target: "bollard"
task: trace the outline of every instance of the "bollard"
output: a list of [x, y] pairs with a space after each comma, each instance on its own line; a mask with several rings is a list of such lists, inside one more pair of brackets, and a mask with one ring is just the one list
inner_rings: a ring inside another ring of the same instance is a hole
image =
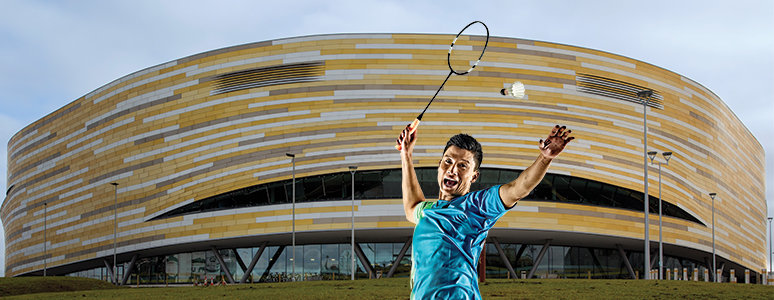
[[678, 268], [674, 268], [674, 280], [680, 280], [679, 275], [679, 270]]
[[709, 274], [708, 269], [704, 269], [704, 281], [707, 282], [709, 281]]
[[745, 269], [745, 284], [749, 284], [750, 282], [750, 271], [749, 269]]
[[136, 276], [136, 287], [139, 287], [140, 282], [139, 277], [139, 272]]
[[683, 276], [682, 280], [686, 281], [689, 280], [688, 277], [688, 273], [687, 268], [683, 268]]
[[722, 282], [722, 280], [721, 275], [722, 277], [721, 269], [717, 269], [716, 271], [715, 282]]
[[767, 281], [768, 285], [774, 285], [774, 272], [769, 272], [767, 277]]
[[671, 270], [668, 268], [666, 268], [666, 275], [665, 279], [667, 280], [671, 280]]
[[521, 271], [521, 279], [526, 279], [526, 275], [527, 275], [526, 271]]
[[694, 268], [693, 271], [693, 281], [698, 281], [698, 268]]
[[735, 269], [730, 269], [730, 276], [729, 281], [732, 283], [736, 283], [737, 281], [735, 274]]

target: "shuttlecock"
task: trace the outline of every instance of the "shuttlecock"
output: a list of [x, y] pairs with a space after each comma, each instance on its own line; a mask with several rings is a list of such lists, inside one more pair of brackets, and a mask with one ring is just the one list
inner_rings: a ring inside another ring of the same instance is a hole
[[504, 95], [510, 96], [519, 99], [523, 99], [525, 95], [525, 88], [522, 82], [516, 81], [509, 87], [501, 90], [501, 94]]

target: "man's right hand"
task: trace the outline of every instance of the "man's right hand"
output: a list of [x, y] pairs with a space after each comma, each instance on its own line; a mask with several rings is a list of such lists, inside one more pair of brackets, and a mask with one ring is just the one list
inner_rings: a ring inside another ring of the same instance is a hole
[[417, 126], [412, 123], [407, 125], [401, 133], [399, 137], [396, 141], [400, 147], [401, 155], [403, 157], [407, 157], [407, 158], [412, 156], [414, 147], [416, 143], [416, 134], [417, 128], [411, 125]]

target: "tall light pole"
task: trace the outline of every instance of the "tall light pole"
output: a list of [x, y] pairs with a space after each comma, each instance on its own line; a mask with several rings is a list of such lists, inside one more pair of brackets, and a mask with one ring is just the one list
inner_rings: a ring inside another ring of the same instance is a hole
[[43, 276], [46, 277], [47, 275], [47, 224], [47, 204], [48, 203], [44, 202], [44, 257], [43, 255], [44, 263], [44, 269]]
[[774, 253], [774, 248], [772, 248], [772, 219], [774, 219], [774, 218], [770, 217], [768, 217], [769, 224], [770, 238], [770, 245], [769, 249], [770, 255], [770, 265], [769, 272], [774, 272], [774, 268], [772, 268], [772, 260]]
[[644, 192], [643, 196], [644, 206], [644, 219], [645, 223], [644, 230], [644, 278], [650, 279], [650, 260], [649, 237], [649, 204], [648, 181], [648, 169], [647, 140], [647, 104], [653, 93], [652, 89], [637, 92], [637, 97], [642, 101], [643, 107], [643, 144], [643, 156], [644, 162], [643, 166], [644, 172]]
[[115, 282], [113, 283], [118, 286], [117, 261], [116, 257], [117, 249], [117, 186], [120, 185], [116, 182], [109, 183], [114, 186], [114, 242], [113, 265], [113, 273]]
[[[668, 165], [670, 157], [671, 159], [672, 152], [662, 152], [662, 156], [665, 158], [666, 163], [657, 162], [659, 169], [659, 276], [658, 280], [663, 280], [663, 250], [662, 227], [662, 205], [661, 182], [661, 165]], [[654, 163], [654, 159], [657, 153], [656, 151], [651, 151], [647, 153], [650, 158], [652, 164]]]
[[351, 178], [352, 192], [351, 196], [352, 202], [351, 200], [352, 207], [351, 222], [351, 280], [355, 280], [356, 265], [355, 258], [355, 236], [354, 213], [354, 204], [355, 196], [354, 179], [355, 173], [357, 169], [357, 166], [348, 166], [351, 174]]
[[716, 258], [715, 237], [715, 224], [714, 211], [715, 213], [714, 206], [714, 200], [717, 194], [713, 192], [714, 193], [709, 193], [710, 198], [711, 196], [712, 202], [712, 244], [713, 252], [712, 265], [712, 269], [713, 277], [715, 282], [718, 282], [716, 266]]
[[295, 194], [296, 191], [295, 186], [295, 154], [287, 153], [285, 155], [291, 158], [292, 166], [292, 249], [293, 253], [292, 260], [292, 281], [295, 281], [295, 267], [296, 259], [295, 255], [296, 251], [295, 246]]

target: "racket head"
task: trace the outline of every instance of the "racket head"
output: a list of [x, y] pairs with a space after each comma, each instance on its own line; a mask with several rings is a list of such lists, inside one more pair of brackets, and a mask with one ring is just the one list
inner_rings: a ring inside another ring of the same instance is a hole
[[[487, 48], [490, 34], [489, 35], [489, 30], [486, 24], [480, 21], [473, 21], [467, 25], [456, 35], [449, 48], [447, 55], [447, 64], [451, 72], [457, 75], [464, 75], [469, 73], [475, 68], [482, 58]], [[482, 25], [486, 31], [486, 37], [485, 44], [480, 54], [474, 64], [468, 69], [464, 71], [460, 71], [456, 70], [452, 65], [451, 60], [452, 52], [455, 44], [461, 35], [470, 27], [477, 23]]]

